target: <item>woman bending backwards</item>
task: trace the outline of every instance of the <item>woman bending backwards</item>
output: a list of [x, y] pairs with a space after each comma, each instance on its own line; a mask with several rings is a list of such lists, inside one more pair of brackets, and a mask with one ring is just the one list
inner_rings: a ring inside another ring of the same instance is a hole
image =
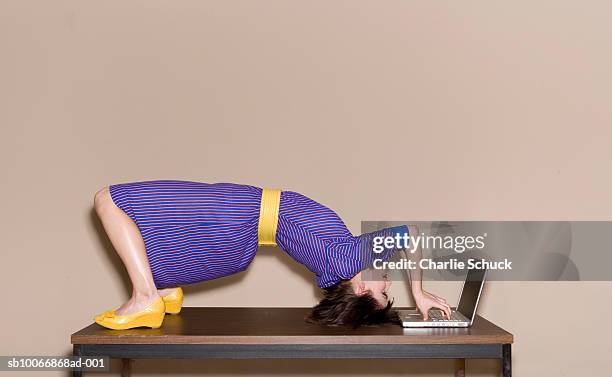
[[[161, 326], [165, 313], [176, 314], [180, 312], [183, 296], [180, 286], [218, 278], [245, 270], [252, 261], [260, 244], [276, 245], [315, 274], [316, 284], [323, 289], [324, 297], [312, 310], [309, 320], [320, 324], [358, 326], [397, 321], [397, 315], [386, 295], [391, 283], [388, 279], [368, 280], [362, 273], [372, 267], [373, 258], [387, 260], [398, 250], [389, 248], [380, 254], [373, 254], [371, 247], [373, 237], [409, 233], [408, 226], [393, 227], [354, 237], [334, 211], [296, 192], [264, 189], [258, 187], [228, 183], [206, 183], [178, 180], [153, 180], [149, 181], [115, 184], [103, 188], [95, 194], [94, 205], [105, 230], [126, 268], [133, 286], [132, 297], [117, 309], [107, 311], [95, 317], [97, 323], [110, 329], [127, 329], [141, 326], [156, 328]], [[420, 269], [412, 280], [412, 293], [418, 308], [426, 320], [430, 308], [440, 308], [446, 316], [450, 316], [450, 308], [444, 299], [422, 290]]]

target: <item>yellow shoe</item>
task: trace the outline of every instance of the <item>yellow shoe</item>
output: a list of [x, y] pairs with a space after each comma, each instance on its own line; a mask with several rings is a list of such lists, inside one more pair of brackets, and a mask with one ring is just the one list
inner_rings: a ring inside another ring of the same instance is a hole
[[102, 326], [116, 330], [121, 330], [139, 327], [159, 328], [163, 321], [165, 313], [165, 305], [163, 300], [159, 298], [144, 309], [135, 313], [128, 315], [116, 315], [114, 310], [107, 311], [95, 317], [95, 322]]
[[165, 304], [165, 312], [169, 314], [177, 314], [181, 311], [183, 300], [184, 294], [183, 296], [183, 291], [181, 287], [177, 287], [174, 292], [168, 295], [162, 297]]
[[103, 318], [104, 317], [113, 313], [114, 313], [114, 309], [112, 310], [108, 310], [98, 315], [93, 319], [96, 320], [96, 321]]
[[[174, 315], [180, 313], [182, 306], [184, 296], [183, 291], [181, 287], [177, 287], [174, 292], [168, 295], [162, 297], [165, 304], [165, 313]], [[105, 316], [114, 314], [114, 309], [112, 310], [108, 310], [96, 316], [94, 320], [99, 320]]]

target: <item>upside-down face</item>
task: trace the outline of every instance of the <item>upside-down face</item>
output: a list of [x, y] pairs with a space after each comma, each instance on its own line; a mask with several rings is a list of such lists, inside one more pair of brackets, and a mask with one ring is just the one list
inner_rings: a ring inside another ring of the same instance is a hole
[[[370, 269], [364, 276], [363, 271], [360, 272], [351, 279], [356, 294], [360, 295], [368, 293], [374, 297], [380, 305], [382, 307], [386, 306], [389, 302], [388, 291], [391, 285], [391, 282], [388, 278], [388, 274], [379, 270]], [[366, 277], [367, 275], [367, 280], [362, 280]]]

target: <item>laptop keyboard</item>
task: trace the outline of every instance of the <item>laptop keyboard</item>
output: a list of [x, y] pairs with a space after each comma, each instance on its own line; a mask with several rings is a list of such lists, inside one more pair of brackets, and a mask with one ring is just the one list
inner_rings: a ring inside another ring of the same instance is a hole
[[430, 310], [429, 312], [429, 316], [431, 321], [441, 321], [452, 322], [463, 321], [463, 319], [462, 318], [458, 316], [456, 311], [451, 311], [451, 318], [449, 319], [445, 319], [442, 313], [442, 311], [436, 310]]

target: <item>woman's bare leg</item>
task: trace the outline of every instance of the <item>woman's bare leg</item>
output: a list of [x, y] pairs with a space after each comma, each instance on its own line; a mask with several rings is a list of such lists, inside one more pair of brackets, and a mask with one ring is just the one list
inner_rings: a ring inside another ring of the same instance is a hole
[[154, 282], [146, 253], [144, 241], [139, 229], [132, 219], [112, 201], [108, 187], [104, 187], [95, 194], [94, 201], [95, 209], [111, 242], [126, 268], [132, 284], [132, 298], [114, 311], [119, 315], [128, 315], [143, 309], [152, 302], [163, 296], [171, 293], [174, 289], [157, 290]]

